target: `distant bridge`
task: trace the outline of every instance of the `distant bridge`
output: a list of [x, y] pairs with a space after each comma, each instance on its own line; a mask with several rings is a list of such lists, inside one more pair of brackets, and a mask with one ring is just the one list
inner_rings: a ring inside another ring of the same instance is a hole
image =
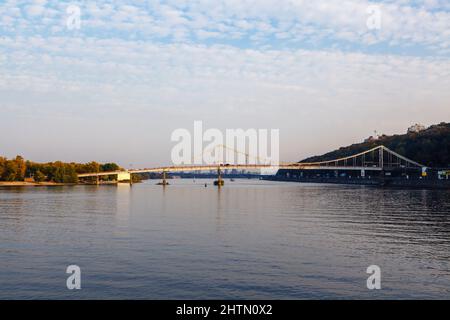
[[[152, 173], [158, 173], [163, 174], [163, 185], [167, 184], [166, 177], [166, 173], [208, 171], [217, 170], [219, 185], [220, 185], [222, 170], [249, 170], [272, 169], [311, 170], [335, 170], [375, 171], [381, 171], [396, 168], [423, 168], [424, 166], [397, 153], [384, 146], [378, 146], [369, 150], [350, 156], [331, 160], [316, 162], [304, 162], [271, 164], [228, 164], [186, 165], [124, 170], [120, 171], [103, 172], [79, 174], [77, 178], [96, 178], [98, 183], [101, 176], [117, 176], [116, 181], [127, 181], [132, 182], [131, 174]], [[248, 154], [246, 159], [248, 160]]]

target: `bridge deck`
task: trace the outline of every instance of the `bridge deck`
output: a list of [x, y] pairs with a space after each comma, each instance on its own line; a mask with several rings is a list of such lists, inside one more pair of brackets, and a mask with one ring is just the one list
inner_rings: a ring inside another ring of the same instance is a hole
[[[387, 169], [392, 169], [389, 164], [386, 165], [384, 153], [388, 155], [387, 159], [395, 157], [397, 162], [391, 160], [390, 164], [397, 164], [392, 168], [403, 168], [412, 166], [419, 168], [424, 166], [407, 158], [383, 146], [378, 146], [374, 148], [357, 154], [352, 156], [327, 161], [304, 163], [286, 163], [275, 165], [248, 164], [202, 165], [180, 166], [173, 166], [132, 170], [93, 173], [79, 174], [78, 178], [89, 177], [93, 177], [124, 174], [152, 173], [173, 172], [188, 172], [201, 171], [224, 170], [248, 170], [271, 169], [311, 170], [329, 170], [380, 171]], [[377, 154], [378, 150], [378, 165], [371, 165], [366, 160], [366, 156]], [[353, 159], [353, 165], [346, 164]], [[358, 162], [358, 157], [360, 161]]]
[[116, 175], [122, 173], [138, 174], [143, 173], [182, 172], [209, 171], [217, 170], [220, 166], [220, 170], [248, 170], [271, 169], [279, 169], [302, 170], [350, 170], [359, 171], [363, 170], [368, 171], [381, 171], [382, 169], [378, 167], [363, 167], [359, 166], [353, 167], [337, 166], [308, 166], [297, 164], [293, 165], [281, 165], [277, 166], [265, 165], [243, 165], [203, 166], [191, 166], [169, 167], [164, 167], [144, 169], [131, 170], [106, 172], [79, 174], [78, 178], [103, 176]]

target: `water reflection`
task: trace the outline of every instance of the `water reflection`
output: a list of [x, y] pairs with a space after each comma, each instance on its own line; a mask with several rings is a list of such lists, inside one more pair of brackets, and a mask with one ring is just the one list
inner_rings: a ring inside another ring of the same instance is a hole
[[[385, 189], [366, 187], [247, 181], [230, 182], [220, 189], [205, 181], [176, 180], [166, 187], [156, 186], [154, 182], [136, 185], [59, 187], [55, 188], [3, 188], [0, 193], [0, 298], [174, 298], [178, 299], [227, 298], [299, 298], [447, 298], [450, 285], [449, 254], [450, 191]], [[65, 267], [70, 264], [79, 264], [83, 274], [83, 289], [76, 294], [65, 289]], [[367, 266], [377, 263], [382, 269], [384, 288], [376, 293], [365, 288]]]

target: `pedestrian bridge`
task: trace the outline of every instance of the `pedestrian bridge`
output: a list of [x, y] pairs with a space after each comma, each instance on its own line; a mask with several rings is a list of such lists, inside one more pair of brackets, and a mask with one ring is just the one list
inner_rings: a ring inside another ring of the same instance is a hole
[[[166, 184], [166, 173], [189, 172], [196, 172], [217, 170], [219, 181], [221, 180], [221, 175], [224, 170], [250, 170], [273, 169], [314, 170], [335, 170], [375, 171], [381, 171], [396, 168], [423, 168], [424, 166], [397, 153], [382, 145], [366, 151], [346, 157], [331, 160], [316, 162], [306, 162], [286, 163], [272, 164], [274, 163], [260, 164], [230, 164], [226, 163], [201, 165], [188, 165], [172, 166], [116, 171], [77, 174], [79, 179], [92, 178], [96, 178], [97, 184], [101, 176], [116, 176], [116, 182], [128, 181], [132, 182], [131, 178], [133, 174], [149, 173], [158, 173], [163, 175], [163, 184]], [[249, 159], [248, 154], [246, 159]]]

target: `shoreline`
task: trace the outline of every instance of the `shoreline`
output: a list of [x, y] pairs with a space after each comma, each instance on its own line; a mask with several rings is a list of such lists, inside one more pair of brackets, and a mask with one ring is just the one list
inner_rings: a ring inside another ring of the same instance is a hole
[[332, 178], [289, 178], [278, 176], [269, 176], [271, 177], [266, 177], [262, 180], [285, 182], [308, 183], [326, 184], [345, 185], [360, 185], [387, 188], [416, 189], [425, 189], [448, 190], [450, 189], [450, 180], [424, 179], [412, 179], [408, 180], [404, 179], [391, 179], [387, 178], [383, 179], [376, 178], [370, 179], [354, 179]]
[[[100, 185], [98, 186], [107, 185], [114, 185], [121, 184], [123, 183], [111, 182], [106, 182], [104, 181], [98, 184], [94, 183], [63, 183], [47, 182], [43, 182], [39, 183], [35, 182], [14, 181], [12, 182], [4, 181], [0, 181], [0, 188], [5, 187], [37, 187], [68, 186], [89, 185]], [[132, 184], [141, 183], [139, 182], [135, 182]], [[129, 183], [125, 183], [123, 184], [127, 184]]]
[[28, 187], [47, 186], [62, 186], [77, 185], [75, 184], [62, 183], [48, 182], [43, 182], [39, 183], [35, 182], [30, 182], [16, 181], [12, 182], [4, 181], [0, 181], [0, 187]]

